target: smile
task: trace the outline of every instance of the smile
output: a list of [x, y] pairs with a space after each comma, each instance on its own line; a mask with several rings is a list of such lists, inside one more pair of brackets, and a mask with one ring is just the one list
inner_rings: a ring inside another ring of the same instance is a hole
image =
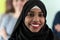
[[39, 27], [39, 24], [31, 24], [31, 26], [38, 27]]
[[35, 28], [36, 29], [40, 27], [40, 24], [38, 23], [31, 23], [31, 27]]

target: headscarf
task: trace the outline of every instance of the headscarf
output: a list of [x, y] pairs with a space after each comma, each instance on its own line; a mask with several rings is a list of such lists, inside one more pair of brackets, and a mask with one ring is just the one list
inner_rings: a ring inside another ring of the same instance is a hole
[[[16, 32], [10, 37], [13, 37], [13, 35], [16, 39], [21, 40], [47, 40], [47, 37], [49, 40], [48, 36], [50, 33], [49, 32], [51, 31], [48, 27], [46, 23], [45, 21], [45, 23], [43, 29], [42, 27], [40, 31], [36, 33], [32, 32], [28, 29], [24, 23], [25, 18], [27, 15], [27, 14], [31, 9], [32, 8], [35, 6], [38, 6], [42, 11], [45, 18], [46, 21], [46, 19], [47, 12], [45, 6], [41, 1], [37, 0], [31, 0], [33, 1], [29, 1], [24, 5], [20, 18], [17, 20], [21, 22], [19, 23], [17, 29], [15, 30]], [[51, 39], [53, 37], [52, 35]], [[16, 38], [15, 36], [16, 34]], [[18, 22], [17, 21], [17, 23], [18, 23]], [[14, 34], [15, 34], [15, 35], [14, 36]]]

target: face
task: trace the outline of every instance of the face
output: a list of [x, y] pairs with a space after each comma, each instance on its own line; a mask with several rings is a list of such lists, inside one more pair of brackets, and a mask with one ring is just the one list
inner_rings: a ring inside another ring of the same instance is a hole
[[43, 15], [43, 11], [42, 13], [41, 9], [33, 8], [35, 9], [32, 9], [30, 10], [25, 18], [25, 21], [24, 22], [27, 28], [32, 32], [39, 32], [40, 30], [44, 25], [45, 21], [45, 17]]
[[17, 9], [15, 10], [23, 8], [24, 4], [29, 0], [13, 0], [13, 5], [14, 9]]

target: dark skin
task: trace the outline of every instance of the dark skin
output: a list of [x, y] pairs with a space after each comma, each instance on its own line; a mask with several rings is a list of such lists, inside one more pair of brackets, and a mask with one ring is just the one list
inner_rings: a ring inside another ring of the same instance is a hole
[[41, 9], [33, 8], [35, 9], [32, 9], [30, 10], [25, 18], [25, 22], [24, 20], [26, 26], [27, 26], [28, 29], [32, 32], [39, 32], [39, 31], [44, 25], [45, 21], [45, 17], [43, 15], [43, 11], [42, 13]]

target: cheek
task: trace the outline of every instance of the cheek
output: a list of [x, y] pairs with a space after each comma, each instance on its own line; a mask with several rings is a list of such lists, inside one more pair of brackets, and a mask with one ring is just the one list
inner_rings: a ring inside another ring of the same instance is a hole
[[28, 26], [32, 19], [33, 18], [25, 17], [25, 21], [24, 22], [26, 26]]
[[45, 24], [45, 18], [42, 18], [41, 20], [42, 24]]

